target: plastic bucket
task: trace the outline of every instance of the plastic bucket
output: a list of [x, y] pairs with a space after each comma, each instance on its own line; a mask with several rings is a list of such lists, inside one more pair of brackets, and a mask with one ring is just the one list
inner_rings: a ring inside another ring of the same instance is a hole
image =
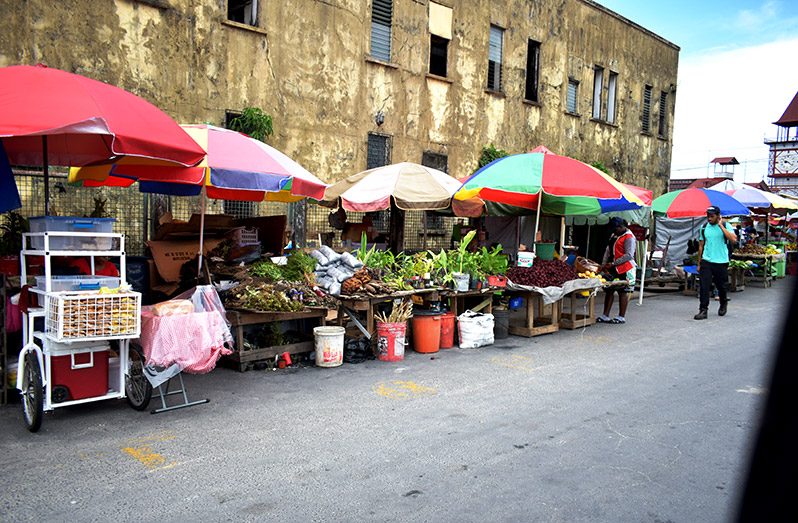
[[509, 337], [509, 322], [510, 314], [508, 310], [493, 310], [494, 322], [494, 339], [505, 339]]
[[542, 260], [553, 260], [554, 257], [555, 243], [551, 242], [535, 242], [535, 252], [537, 257]]
[[455, 290], [459, 292], [465, 292], [469, 290], [470, 278], [469, 274], [455, 273], [454, 272], [453, 277], [455, 285]]
[[316, 366], [323, 367], [336, 367], [341, 365], [343, 361], [343, 352], [345, 328], [336, 326], [322, 326], [313, 328], [315, 340], [315, 356]]
[[421, 353], [434, 353], [439, 351], [441, 338], [441, 315], [415, 315], [412, 319], [414, 351]]
[[391, 362], [402, 361], [404, 358], [404, 350], [407, 324], [403, 322], [401, 323], [387, 323], [379, 322], [377, 325], [377, 334], [378, 338], [376, 355], [378, 360]]
[[454, 346], [455, 313], [451, 312], [447, 312], [440, 317], [440, 349], [448, 349]]

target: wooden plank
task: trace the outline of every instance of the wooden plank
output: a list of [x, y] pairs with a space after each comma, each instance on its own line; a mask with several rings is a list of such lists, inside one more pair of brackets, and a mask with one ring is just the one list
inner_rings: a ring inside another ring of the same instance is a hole
[[298, 354], [314, 351], [314, 341], [307, 341], [298, 343], [254, 349], [243, 351], [236, 351], [227, 357], [238, 363], [243, 363], [261, 361], [272, 359], [277, 355], [286, 352], [290, 354]]
[[326, 317], [327, 313], [327, 308], [314, 308], [309, 310], [297, 312], [246, 312], [231, 310], [226, 312], [228, 320], [234, 326], [247, 325], [285, 321]]

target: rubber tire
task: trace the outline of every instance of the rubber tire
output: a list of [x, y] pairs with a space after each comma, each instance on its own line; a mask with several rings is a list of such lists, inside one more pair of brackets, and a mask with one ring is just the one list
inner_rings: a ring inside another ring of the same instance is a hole
[[137, 373], [133, 379], [141, 381], [143, 385], [140, 397], [139, 394], [132, 394], [131, 381], [129, 374], [125, 374], [125, 387], [126, 399], [129, 404], [134, 410], [141, 411], [146, 410], [151, 399], [153, 389], [148, 379], [141, 373], [140, 366], [138, 371], [131, 370], [136, 364], [143, 365], [145, 359], [141, 350], [132, 345], [129, 348], [129, 354], [128, 373], [132, 374]]
[[[30, 432], [36, 432], [40, 429], [43, 419], [43, 414], [44, 392], [42, 382], [42, 375], [38, 358], [35, 352], [28, 352], [25, 357], [25, 366], [23, 378], [23, 392], [22, 397], [23, 421]], [[29, 401], [27, 397], [28, 394], [32, 396]], [[31, 413], [26, 407], [32, 407]]]

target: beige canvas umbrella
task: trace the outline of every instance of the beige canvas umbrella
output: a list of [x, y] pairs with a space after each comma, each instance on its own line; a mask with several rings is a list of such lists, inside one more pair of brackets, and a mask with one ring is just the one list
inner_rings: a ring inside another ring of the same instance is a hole
[[461, 187], [460, 182], [442, 171], [409, 162], [402, 162], [367, 170], [348, 177], [333, 184], [326, 189], [324, 199], [329, 204], [340, 198], [342, 207], [347, 211], [360, 212], [369, 212], [385, 210], [391, 208], [391, 198], [400, 210], [439, 210], [448, 208], [453, 194]]

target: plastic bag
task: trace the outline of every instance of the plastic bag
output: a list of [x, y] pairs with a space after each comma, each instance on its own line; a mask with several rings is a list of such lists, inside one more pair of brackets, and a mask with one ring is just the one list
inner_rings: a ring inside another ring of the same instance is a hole
[[317, 250], [315, 250], [310, 253], [310, 256], [317, 260], [318, 264], [324, 266], [329, 264], [329, 261], [327, 257], [323, 254]]
[[325, 245], [319, 248], [319, 250], [323, 256], [325, 256], [329, 261], [334, 262], [340, 260], [341, 256], [340, 254], [336, 252], [328, 246]]
[[468, 310], [458, 317], [458, 328], [460, 344], [460, 348], [476, 348], [494, 344], [494, 315], [486, 313], [479, 313]]

